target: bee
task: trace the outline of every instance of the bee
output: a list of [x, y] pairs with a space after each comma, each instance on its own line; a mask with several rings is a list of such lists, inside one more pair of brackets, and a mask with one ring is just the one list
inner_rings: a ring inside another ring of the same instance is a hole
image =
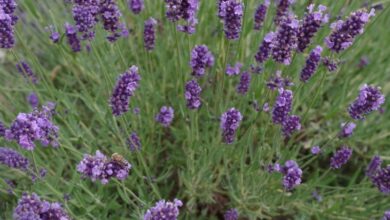
[[125, 160], [123, 156], [117, 153], [113, 153], [111, 157], [112, 160], [122, 165], [127, 165], [128, 162]]

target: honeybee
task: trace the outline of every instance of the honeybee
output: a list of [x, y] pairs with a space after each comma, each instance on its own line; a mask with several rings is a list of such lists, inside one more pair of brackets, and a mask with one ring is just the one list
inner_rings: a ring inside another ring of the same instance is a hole
[[112, 160], [116, 162], [117, 162], [122, 165], [126, 165], [128, 163], [124, 158], [123, 156], [117, 153], [113, 153], [111, 157]]

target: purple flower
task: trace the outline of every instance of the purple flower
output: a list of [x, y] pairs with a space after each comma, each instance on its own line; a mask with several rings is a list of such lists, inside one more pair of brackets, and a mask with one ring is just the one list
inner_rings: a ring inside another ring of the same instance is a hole
[[83, 159], [77, 166], [77, 171], [83, 175], [83, 177], [87, 177], [91, 179], [93, 181], [100, 180], [102, 175], [103, 175], [105, 164], [108, 160], [106, 156], [99, 151], [96, 151], [96, 152], [95, 156], [93, 156], [85, 154]]
[[266, 167], [267, 172], [270, 173], [277, 172], [281, 172], [281, 165], [279, 163], [275, 162], [274, 164], [268, 164]]
[[17, 5], [15, 1], [16, 0], [0, 0], [0, 11], [1, 11], [6, 14], [10, 16], [12, 20], [12, 25], [15, 25], [18, 19], [19, 18], [15, 15], [14, 15]]
[[144, 0], [128, 0], [128, 4], [129, 8], [134, 14], [138, 14], [142, 11], [144, 10]]
[[52, 114], [46, 110], [44, 106], [40, 112], [36, 109], [30, 113], [19, 113], [17, 117], [13, 122], [10, 127], [10, 128], [5, 131], [5, 138], [10, 141], [13, 140], [17, 142], [21, 147], [27, 150], [33, 150], [35, 147], [35, 141], [39, 141], [44, 146], [52, 145], [54, 147], [58, 147], [58, 132], [59, 128], [51, 121]]
[[329, 72], [333, 72], [337, 70], [338, 66], [338, 62], [334, 60], [333, 61], [330, 57], [326, 57], [322, 59], [322, 64], [326, 67]]
[[14, 29], [12, 23], [12, 17], [9, 15], [1, 11], [0, 12], [0, 48], [3, 48], [8, 49], [13, 48], [15, 44]]
[[290, 137], [295, 131], [299, 131], [301, 129], [300, 118], [299, 116], [293, 115], [291, 116], [287, 116], [286, 120], [283, 122], [282, 127], [282, 131], [284, 136], [286, 137]]
[[127, 145], [128, 143], [129, 148], [132, 152], [136, 151], [140, 151], [142, 146], [141, 143], [140, 139], [136, 132], [132, 132], [130, 136], [127, 140]]
[[373, 86], [369, 86], [365, 84], [361, 88], [359, 92], [359, 95], [352, 104], [349, 105], [348, 111], [350, 115], [353, 119], [361, 120], [365, 118], [365, 116], [369, 114], [371, 112], [379, 109], [383, 103], [384, 103], [385, 99], [384, 95], [381, 93], [380, 88], [375, 87]]
[[0, 164], [2, 164], [8, 166], [8, 167], [23, 170], [27, 170], [29, 166], [29, 160], [25, 157], [16, 151], [12, 149], [4, 147], [0, 147]]
[[390, 220], [390, 210], [389, 210], [385, 212], [383, 218], [382, 216], [382, 220]]
[[237, 92], [242, 95], [244, 95], [248, 92], [251, 80], [251, 76], [249, 72], [243, 72], [243, 74], [241, 76], [240, 81], [236, 88]]
[[33, 108], [37, 108], [39, 104], [39, 99], [35, 92], [32, 92], [27, 96], [27, 100], [31, 107]]
[[287, 16], [283, 21], [278, 28], [276, 36], [273, 41], [272, 48], [272, 55], [273, 59], [277, 62], [282, 63], [285, 65], [290, 65], [291, 62], [292, 50], [296, 48], [298, 39], [297, 36], [298, 26], [299, 22], [292, 16]]
[[309, 57], [307, 58], [305, 67], [303, 68], [301, 72], [300, 79], [303, 82], [307, 82], [312, 76], [316, 71], [319, 65], [321, 60], [321, 56], [322, 50], [323, 50], [321, 46], [317, 46], [317, 47], [313, 49], [309, 55]]
[[363, 33], [365, 24], [369, 21], [369, 18], [375, 15], [375, 10], [373, 9], [368, 13], [364, 10], [359, 10], [351, 13], [348, 19], [345, 21], [340, 20], [332, 24], [331, 27], [334, 31], [325, 39], [326, 45], [327, 43], [328, 48], [335, 52], [339, 53], [341, 51], [346, 49], [351, 46], [356, 36]]
[[202, 91], [202, 89], [198, 83], [194, 80], [191, 80], [187, 82], [185, 86], [185, 98], [187, 102], [187, 107], [190, 109], [197, 109], [201, 106], [201, 102], [200, 95]]
[[356, 124], [352, 122], [347, 122], [349, 123], [342, 123], [341, 126], [342, 129], [339, 136], [343, 138], [345, 138], [350, 137], [353, 133], [354, 129], [356, 128]]
[[230, 209], [226, 211], [224, 215], [224, 220], [238, 220], [238, 216], [239, 216], [237, 209]]
[[178, 30], [186, 33], [193, 34], [195, 31], [195, 27], [198, 22], [196, 15], [199, 8], [199, 0], [165, 0], [166, 6], [166, 15], [169, 21], [173, 22], [177, 22], [181, 19], [185, 21], [185, 25], [178, 25], [177, 28]]
[[288, 10], [290, 5], [294, 3], [295, 0], [277, 0], [277, 8], [276, 15], [274, 19], [275, 24], [278, 25], [286, 18], [284, 17], [288, 16], [289, 10]]
[[111, 160], [105, 163], [104, 167], [100, 181], [104, 184], [108, 183], [109, 180], [114, 177], [118, 179], [119, 180], [124, 180], [128, 177], [130, 170], [132, 166], [127, 162], [129, 161], [124, 160], [122, 156], [118, 154], [113, 154]]
[[291, 110], [292, 106], [292, 101], [293, 95], [292, 91], [289, 90], [279, 89], [279, 95], [276, 99], [272, 112], [272, 119], [275, 124], [282, 124], [282, 125], [288, 120], [288, 116]]
[[387, 195], [390, 194], [390, 165], [387, 165], [387, 167], [381, 168], [378, 169], [377, 172], [370, 177], [372, 182], [379, 190], [381, 192]]
[[153, 18], [152, 17], [145, 21], [144, 26], [144, 45], [146, 49], [146, 50], [150, 51], [154, 49], [155, 45], [155, 38], [156, 32], [155, 27], [156, 29], [157, 21]]
[[53, 43], [58, 43], [60, 39], [60, 34], [57, 32], [55, 31], [51, 33], [50, 38], [51, 39]]
[[103, 23], [103, 28], [110, 33], [107, 37], [108, 41], [112, 42], [116, 41], [119, 37], [124, 36], [128, 34], [125, 30], [125, 24], [120, 22], [120, 18], [122, 15], [115, 0], [104, 0], [100, 1], [100, 9], [101, 19]]
[[226, 74], [230, 76], [235, 75], [239, 75], [240, 73], [240, 71], [243, 65], [239, 62], [237, 62], [234, 66], [230, 66], [228, 63], [226, 70]]
[[205, 73], [206, 68], [211, 68], [214, 64], [214, 57], [207, 47], [206, 45], [196, 45], [193, 49], [191, 53], [191, 59], [190, 64], [192, 68], [192, 75], [199, 77], [203, 76]]
[[376, 176], [378, 172], [381, 168], [382, 161], [381, 158], [377, 155], [373, 157], [367, 167], [365, 172], [366, 176], [370, 177], [371, 178]]
[[225, 36], [229, 40], [235, 40], [239, 39], [242, 26], [242, 22], [244, 6], [243, 3], [237, 0], [228, 0], [226, 1], [221, 3], [219, 16], [223, 19]]
[[265, 19], [268, 8], [270, 4], [270, 0], [264, 0], [264, 2], [258, 6], [255, 12], [254, 17], [254, 29], [256, 30], [260, 30], [263, 25], [263, 23]]
[[37, 84], [38, 83], [38, 79], [36, 75], [32, 70], [26, 61], [22, 61], [17, 64], [16, 65], [17, 70], [22, 74], [25, 79], [30, 80], [33, 84]]
[[217, 0], [217, 10], [218, 10], [217, 14], [220, 19], [224, 18], [223, 17], [222, 15], [223, 15], [222, 7], [221, 6], [223, 5], [221, 4], [230, 0]]
[[171, 124], [174, 118], [174, 109], [172, 107], [168, 106], [163, 106], [160, 110], [159, 115], [158, 113], [155, 117], [155, 120], [161, 124], [165, 127], [169, 127]]
[[311, 148], [311, 152], [313, 155], [317, 155], [321, 153], [321, 148], [318, 146], [314, 146]]
[[155, 205], [155, 206], [148, 209], [144, 216], [143, 220], [163, 220], [161, 219], [168, 220], [177, 220], [179, 215], [179, 209], [183, 204], [181, 200], [176, 199], [172, 202], [171, 202], [163, 200], [158, 201]]
[[300, 26], [298, 30], [298, 42], [297, 49], [299, 52], [303, 52], [308, 46], [310, 44], [311, 40], [317, 32], [322, 25], [323, 24], [328, 22], [329, 18], [327, 14], [324, 14], [324, 12], [327, 8], [323, 5], [319, 5], [318, 9], [319, 10], [314, 12], [314, 8], [315, 6], [316, 5], [312, 4], [308, 7], [308, 13], [306, 13]]
[[284, 166], [281, 169], [281, 173], [284, 175], [282, 183], [284, 187], [287, 191], [291, 191], [293, 189], [298, 185], [300, 185], [302, 180], [301, 181], [302, 175], [302, 170], [301, 170], [296, 162], [292, 160], [287, 160], [289, 161], [286, 161]]
[[74, 53], [75, 52], [80, 52], [81, 50], [81, 46], [80, 41], [77, 35], [76, 29], [71, 25], [67, 23], [65, 25], [65, 31], [67, 39], [67, 41]]
[[73, 14], [73, 18], [76, 24], [77, 31], [81, 33], [81, 39], [86, 40], [90, 40], [94, 38], [95, 36], [95, 32], [94, 28], [98, 21], [97, 17], [99, 12], [99, 8], [98, 3], [96, 0], [93, 0], [89, 1], [84, 1], [74, 5], [72, 11]]
[[138, 67], [133, 65], [124, 73], [119, 76], [117, 80], [116, 85], [114, 88], [113, 93], [110, 100], [110, 105], [114, 116], [119, 116], [125, 113], [129, 110], [129, 105], [130, 97], [134, 95], [134, 93], [139, 86], [139, 82], [141, 78], [138, 72]]
[[290, 79], [286, 78], [283, 78], [281, 74], [282, 74], [281, 71], [276, 71], [274, 75], [269, 78], [266, 84], [267, 86], [270, 90], [281, 89], [285, 89], [285, 88], [293, 86], [293, 84]]
[[255, 60], [259, 63], [263, 63], [264, 62], [270, 57], [272, 49], [272, 43], [275, 37], [275, 33], [273, 32], [269, 32], [264, 38], [264, 39], [259, 47], [257, 52], [255, 56]]
[[340, 149], [341, 150], [336, 151], [334, 155], [331, 158], [331, 160], [330, 165], [332, 169], [338, 169], [345, 164], [346, 164], [352, 155], [352, 149], [345, 146]]
[[234, 108], [230, 108], [227, 112], [223, 113], [220, 120], [220, 127], [222, 131], [223, 142], [227, 144], [231, 144], [234, 142], [236, 134], [237, 129], [238, 129], [243, 118], [242, 114], [237, 110]]
[[40, 199], [39, 196], [34, 193], [30, 195], [26, 193], [23, 193], [22, 198], [19, 199], [18, 204], [13, 213], [13, 219], [18, 220], [53, 220], [51, 219], [60, 220], [70, 220], [70, 218], [63, 208], [62, 208], [60, 204], [56, 202], [52, 203]]

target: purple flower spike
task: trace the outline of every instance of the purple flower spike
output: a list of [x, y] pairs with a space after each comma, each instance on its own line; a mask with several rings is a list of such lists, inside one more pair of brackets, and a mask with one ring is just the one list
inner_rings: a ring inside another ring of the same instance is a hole
[[107, 37], [108, 42], [114, 42], [120, 37], [126, 37], [128, 33], [127, 32], [124, 23], [119, 22], [122, 15], [117, 4], [115, 0], [103, 0], [101, 1], [100, 2], [100, 9], [101, 19], [103, 23], [103, 27], [106, 31], [110, 33]]
[[75, 52], [80, 52], [81, 50], [81, 44], [79, 39], [77, 35], [76, 29], [71, 25], [67, 23], [65, 25], [65, 31], [67, 39], [67, 41], [74, 53]]
[[390, 193], [390, 165], [387, 165], [387, 166], [383, 168], [379, 168], [375, 174], [374, 174], [370, 177], [372, 182], [379, 190], [381, 192], [386, 195], [389, 195]]
[[302, 70], [301, 72], [300, 79], [303, 82], [307, 82], [312, 76], [316, 71], [319, 65], [321, 60], [321, 56], [322, 50], [323, 50], [321, 46], [317, 46], [317, 47], [313, 49], [306, 61], [306, 65], [305, 66]]
[[254, 29], [256, 30], [260, 30], [263, 25], [267, 12], [268, 8], [270, 4], [270, 0], [264, 0], [264, 2], [258, 6], [255, 12], [254, 19]]
[[193, 49], [191, 53], [191, 59], [190, 64], [192, 68], [192, 75], [199, 77], [203, 76], [205, 73], [206, 68], [211, 68], [214, 64], [214, 57], [207, 47], [206, 45], [196, 45]]
[[240, 81], [236, 88], [237, 92], [242, 95], [244, 95], [248, 92], [250, 85], [251, 80], [251, 76], [249, 72], [243, 72], [243, 74], [241, 76]]
[[160, 110], [159, 114], [158, 114], [155, 116], [155, 120], [161, 124], [161, 125], [165, 127], [169, 127], [171, 124], [174, 118], [174, 109], [171, 107], [167, 106], [163, 106]]
[[322, 64], [326, 67], [329, 72], [333, 72], [337, 70], [338, 66], [338, 62], [334, 60], [333, 61], [330, 57], [326, 57], [322, 59]]
[[375, 10], [373, 9], [368, 13], [364, 10], [359, 10], [351, 13], [349, 17], [346, 21], [339, 20], [331, 25], [333, 31], [325, 40], [326, 45], [327, 43], [328, 48], [337, 53], [341, 52], [351, 46], [353, 42], [355, 37], [363, 33], [365, 24], [369, 21], [369, 18], [375, 15]]
[[93, 0], [89, 1], [84, 1], [74, 4], [72, 11], [73, 15], [73, 18], [76, 24], [76, 28], [77, 30], [81, 35], [81, 39], [86, 40], [92, 40], [95, 36], [95, 31], [94, 29], [98, 21], [97, 17], [99, 12], [99, 8], [98, 3], [96, 0]]
[[225, 36], [229, 40], [235, 40], [239, 39], [241, 31], [244, 6], [240, 1], [236, 0], [228, 0], [226, 1], [221, 3], [219, 16], [223, 19]]
[[226, 211], [224, 215], [224, 220], [238, 220], [238, 216], [239, 216], [237, 209], [230, 209]]
[[284, 187], [287, 191], [291, 191], [293, 189], [297, 186], [301, 184], [302, 173], [303, 173], [296, 162], [292, 160], [287, 160], [289, 161], [286, 161], [284, 166], [281, 169], [281, 173], [284, 175], [283, 180], [282, 182]]
[[350, 115], [353, 119], [361, 120], [365, 118], [365, 116], [374, 111], [378, 110], [381, 106], [384, 103], [385, 99], [384, 95], [381, 93], [380, 88], [366, 85], [363, 85], [359, 91], [359, 95], [351, 105], [349, 106], [348, 111]]
[[144, 0], [128, 0], [128, 4], [129, 8], [134, 14], [138, 14], [142, 11], [144, 10]]
[[243, 65], [239, 62], [237, 62], [234, 66], [230, 66], [228, 63], [226, 70], [226, 74], [230, 76], [237, 75], [239, 75], [242, 67]]
[[184, 32], [189, 34], [193, 34], [195, 31], [195, 27], [198, 22], [196, 15], [198, 11], [199, 7], [199, 0], [165, 0], [166, 6], [166, 15], [168, 20], [172, 22], [176, 22], [182, 19], [185, 23], [185, 25], [178, 25], [177, 28], [179, 31]]
[[31, 107], [33, 108], [37, 108], [39, 104], [39, 99], [35, 92], [32, 92], [27, 96], [27, 100]]
[[347, 122], [349, 123], [342, 123], [341, 126], [342, 129], [339, 136], [343, 138], [345, 138], [350, 137], [353, 133], [354, 129], [356, 128], [356, 124], [352, 122]]
[[185, 98], [187, 102], [187, 107], [190, 109], [197, 109], [201, 106], [201, 102], [200, 95], [202, 91], [201, 87], [200, 86], [195, 80], [190, 80], [192, 81], [188, 81], [185, 86]]
[[368, 165], [366, 170], [365, 173], [367, 177], [372, 178], [376, 176], [378, 172], [381, 168], [382, 162], [381, 158], [377, 155], [373, 157]]
[[161, 200], [156, 203], [154, 207], [148, 209], [144, 216], [143, 220], [163, 220], [161, 219], [168, 220], [177, 220], [179, 215], [179, 207], [183, 206], [183, 205], [182, 201], [176, 199], [172, 202], [166, 201], [165, 200]]
[[284, 136], [288, 138], [289, 137], [295, 132], [300, 130], [301, 129], [300, 118], [299, 116], [293, 115], [291, 116], [287, 116], [286, 120], [283, 122], [282, 127], [282, 131]]
[[9, 15], [11, 19], [11, 24], [14, 25], [15, 25], [18, 19], [18, 17], [14, 14], [16, 9], [17, 5], [15, 1], [16, 0], [1, 0], [0, 3], [0, 11], [1, 11], [5, 14]]
[[12, 17], [8, 14], [7, 14], [0, 10], [0, 48], [2, 48], [9, 49], [14, 47], [15, 43], [14, 30], [12, 22]]
[[382, 216], [382, 220], [390, 220], [390, 210], [389, 210], [385, 212], [383, 218]]
[[25, 61], [20, 61], [16, 66], [16, 67], [20, 74], [22, 74], [24, 78], [30, 81], [34, 84], [36, 84], [38, 83], [38, 79], [36, 75], [30, 67], [28, 63]]
[[117, 82], [110, 100], [110, 105], [114, 116], [119, 116], [125, 113], [129, 110], [129, 105], [130, 97], [134, 95], [134, 93], [139, 86], [139, 82], [141, 78], [138, 72], [138, 67], [136, 66], [132, 66], [124, 73], [119, 76]]
[[[110, 179], [115, 177], [116, 179], [120, 180], [124, 180], [128, 177], [130, 170], [132, 166], [127, 162], [129, 161], [124, 160], [122, 156], [118, 156], [121, 158], [117, 158], [113, 156], [111, 160], [105, 164], [101, 178], [102, 185], [103, 184], [107, 184]], [[117, 154], [112, 154], [115, 155], [119, 155]]]
[[280, 89], [285, 89], [285, 88], [293, 86], [293, 84], [290, 79], [282, 77], [281, 72], [282, 71], [276, 71], [276, 73], [268, 79], [267, 84], [266, 82], [267, 87], [271, 90]]
[[60, 39], [60, 34], [59, 33], [55, 31], [56, 32], [52, 32], [50, 36], [50, 40], [54, 43], [58, 43]]
[[257, 52], [255, 56], [255, 60], [259, 63], [262, 63], [266, 61], [270, 57], [272, 49], [272, 43], [275, 37], [275, 33], [273, 32], [269, 32], [264, 38], [264, 39], [259, 47]]
[[231, 108], [226, 112], [222, 114], [220, 123], [220, 127], [222, 131], [223, 142], [227, 144], [231, 144], [234, 142], [236, 134], [237, 129], [238, 129], [243, 118], [242, 114], [237, 110], [235, 108]]
[[290, 15], [290, 16], [286, 17], [283, 21], [278, 28], [277, 33], [272, 45], [272, 56], [275, 61], [279, 63], [281, 63], [285, 65], [290, 65], [291, 62], [292, 50], [296, 48], [298, 39], [297, 37], [298, 27], [299, 22], [296, 20], [294, 16]]
[[333, 155], [331, 159], [330, 165], [332, 169], [337, 169], [341, 168], [344, 164], [346, 164], [352, 155], [352, 149], [344, 146]]
[[280, 25], [282, 23], [283, 19], [288, 16], [289, 10], [290, 5], [294, 3], [296, 1], [294, 0], [277, 0], [277, 8], [276, 15], [274, 19], [274, 21], [276, 25]]
[[140, 139], [136, 132], [132, 132], [132, 133], [129, 138], [128, 137], [127, 143], [129, 147], [129, 148], [132, 152], [136, 151], [140, 151], [142, 146], [141, 143]]
[[150, 51], [154, 49], [155, 45], [156, 29], [157, 22], [154, 18], [150, 18], [144, 22], [144, 45], [146, 49], [146, 50]]
[[317, 155], [321, 153], [321, 148], [318, 146], [314, 146], [311, 148], [311, 152], [313, 155]]
[[2, 164], [8, 166], [8, 167], [23, 170], [27, 170], [29, 166], [29, 160], [25, 157], [16, 151], [12, 149], [3, 147], [0, 147], [0, 164]]
[[275, 124], [283, 124], [288, 121], [288, 116], [291, 110], [292, 106], [292, 101], [293, 95], [292, 91], [289, 90], [279, 89], [279, 95], [276, 99], [272, 112], [272, 119]]
[[303, 52], [308, 46], [311, 42], [311, 40], [321, 27], [324, 24], [328, 22], [329, 18], [328, 14], [324, 14], [324, 12], [327, 8], [325, 6], [319, 5], [318, 9], [319, 10], [314, 12], [314, 8], [315, 6], [316, 5], [312, 4], [308, 7], [308, 13], [306, 13], [300, 26], [298, 30], [298, 44], [297, 49], [299, 52]]

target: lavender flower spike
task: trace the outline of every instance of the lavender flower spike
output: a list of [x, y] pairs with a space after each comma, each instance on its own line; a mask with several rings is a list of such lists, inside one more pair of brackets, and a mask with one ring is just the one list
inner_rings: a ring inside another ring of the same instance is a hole
[[127, 141], [127, 143], [129, 147], [129, 148], [132, 152], [136, 151], [140, 151], [142, 146], [141, 143], [140, 139], [136, 132], [132, 132], [130, 136]]
[[359, 95], [351, 105], [349, 106], [348, 111], [350, 115], [353, 119], [361, 120], [365, 118], [365, 116], [374, 111], [378, 110], [381, 106], [384, 103], [385, 99], [384, 95], [381, 93], [380, 88], [367, 85], [363, 85], [359, 91]]
[[284, 188], [288, 191], [290, 191], [296, 187], [296, 186], [301, 184], [302, 173], [303, 173], [296, 162], [292, 160], [287, 160], [289, 161], [286, 161], [284, 166], [281, 169], [281, 173], [284, 175], [282, 183], [283, 183]]
[[195, 31], [195, 27], [198, 22], [196, 15], [199, 8], [199, 0], [165, 0], [166, 6], [166, 15], [168, 20], [172, 22], [176, 22], [182, 19], [183, 20], [185, 21], [185, 25], [178, 25], [177, 28], [178, 30], [189, 34], [193, 34]]
[[277, 8], [276, 15], [274, 19], [274, 21], [276, 25], [280, 25], [287, 15], [288, 17], [289, 9], [290, 5], [294, 3], [296, 1], [294, 0], [277, 0]]
[[251, 80], [251, 76], [249, 72], [243, 72], [241, 76], [240, 81], [236, 88], [237, 92], [242, 95], [244, 95], [248, 92]]
[[289, 90], [279, 89], [279, 95], [276, 99], [272, 112], [272, 119], [275, 124], [282, 124], [282, 125], [288, 120], [288, 116], [291, 110], [292, 106], [292, 101], [293, 95], [292, 91]]
[[317, 155], [321, 153], [321, 148], [318, 146], [314, 146], [311, 148], [311, 152], [313, 155]]
[[226, 211], [224, 215], [224, 220], [238, 220], [239, 215], [237, 209], [230, 209]]
[[82, 34], [81, 35], [81, 39], [84, 40], [92, 40], [95, 36], [95, 31], [94, 29], [98, 21], [97, 15], [98, 17], [99, 7], [97, 1], [87, 1], [79, 2], [78, 5], [76, 0], [76, 5], [75, 3], [72, 10], [73, 16], [73, 18], [76, 24], [77, 31]]
[[27, 100], [31, 107], [33, 108], [37, 108], [39, 104], [39, 99], [35, 92], [32, 92], [27, 96]]
[[272, 43], [275, 37], [276, 36], [274, 32], [269, 32], [264, 38], [264, 39], [259, 47], [257, 52], [255, 56], [255, 60], [259, 63], [263, 63], [264, 62], [270, 57], [272, 49]]
[[23, 170], [27, 170], [29, 166], [29, 160], [25, 157], [16, 151], [12, 149], [4, 147], [0, 147], [0, 164], [2, 164], [8, 166], [8, 167]]
[[171, 107], [167, 106], [163, 106], [160, 110], [159, 115], [158, 113], [155, 117], [155, 120], [161, 124], [165, 127], [169, 127], [171, 124], [174, 118], [174, 109]]
[[144, 0], [128, 0], [128, 5], [130, 9], [134, 14], [138, 14], [142, 11], [143, 11], [145, 6], [144, 5]]
[[285, 65], [290, 65], [291, 62], [292, 50], [296, 48], [298, 39], [297, 36], [299, 22], [295, 18], [292, 14], [291, 16], [286, 17], [283, 21], [278, 28], [277, 33], [272, 45], [272, 56], [275, 61], [281, 63]]
[[370, 13], [368, 13], [364, 10], [359, 10], [355, 12], [352, 12], [348, 19], [345, 21], [340, 20], [332, 24], [331, 27], [334, 31], [324, 40], [329, 49], [333, 51], [338, 53], [346, 49], [351, 46], [356, 36], [363, 33], [365, 24], [369, 21], [369, 18], [375, 15], [375, 9], [371, 9]]
[[161, 219], [168, 220], [177, 220], [179, 215], [179, 209], [183, 204], [181, 200], [176, 199], [172, 202], [166, 201], [165, 200], [161, 200], [156, 203], [154, 207], [148, 209], [144, 216], [143, 220], [163, 220]]
[[300, 79], [303, 82], [307, 82], [312, 76], [316, 71], [319, 65], [321, 60], [321, 56], [322, 50], [323, 50], [321, 46], [317, 46], [317, 47], [313, 49], [306, 61], [306, 64], [304, 68], [303, 68], [301, 72]]
[[370, 177], [372, 182], [379, 190], [381, 192], [386, 195], [389, 195], [390, 193], [390, 165], [387, 165], [386, 167], [379, 169], [378, 170], [375, 174]]
[[102, 0], [104, 1], [100, 1], [100, 9], [101, 19], [103, 23], [103, 28], [110, 33], [107, 37], [108, 42], [115, 42], [118, 38], [122, 36], [126, 36], [125, 31], [124, 32], [125, 27], [124, 23], [120, 23], [120, 19], [122, 15], [117, 4], [115, 0]]
[[368, 165], [366, 170], [365, 172], [366, 176], [371, 178], [375, 177], [378, 172], [381, 168], [382, 161], [380, 157], [377, 155], [373, 157]]
[[326, 67], [329, 72], [333, 72], [337, 70], [338, 66], [338, 62], [336, 60], [332, 60], [330, 57], [326, 57], [322, 59], [322, 64]]
[[263, 25], [263, 23], [265, 19], [268, 8], [270, 4], [270, 0], [264, 0], [264, 2], [258, 6], [255, 12], [254, 19], [254, 29], [256, 30], [260, 30]]
[[341, 168], [344, 164], [346, 164], [352, 155], [352, 149], [344, 146], [333, 155], [331, 159], [330, 165], [332, 169], [337, 169]]
[[243, 65], [239, 62], [237, 62], [234, 66], [230, 66], [228, 63], [226, 70], [226, 74], [230, 76], [237, 75], [239, 75], [242, 67]]
[[201, 87], [200, 86], [195, 80], [190, 80], [192, 81], [188, 81], [185, 86], [185, 98], [187, 102], [187, 107], [190, 109], [197, 109], [201, 106], [201, 102], [200, 95], [202, 91]]
[[229, 40], [235, 40], [239, 39], [240, 34], [242, 26], [242, 22], [244, 6], [239, 0], [228, 0], [226, 1], [221, 3], [220, 10], [221, 10], [219, 14], [222, 19], [223, 19], [225, 36]]
[[390, 210], [387, 210], [384, 214], [384, 215], [381, 220], [390, 220]]
[[342, 123], [341, 126], [342, 129], [339, 136], [343, 138], [345, 138], [350, 137], [353, 133], [354, 129], [356, 128], [356, 124], [352, 122], [347, 122], [349, 123]]
[[206, 68], [211, 68], [214, 64], [214, 57], [207, 47], [206, 45], [196, 45], [193, 49], [191, 53], [191, 58], [190, 65], [192, 68], [192, 75], [199, 77], [203, 76], [205, 73]]
[[146, 49], [146, 50], [150, 51], [154, 49], [155, 46], [156, 30], [157, 21], [153, 18], [149, 18], [149, 19], [145, 21], [144, 26], [144, 45]]
[[308, 13], [306, 13], [300, 26], [298, 30], [298, 44], [297, 49], [299, 52], [303, 52], [308, 46], [310, 44], [311, 40], [318, 31], [322, 25], [328, 22], [329, 18], [328, 14], [324, 14], [324, 12], [327, 8], [323, 5], [319, 5], [318, 10], [318, 11], [313, 12], [315, 4], [311, 4], [308, 8]]
[[65, 29], [67, 40], [68, 43], [73, 51], [74, 52], [80, 52], [81, 50], [81, 44], [79, 39], [77, 35], [76, 29], [71, 25], [67, 23], [65, 25]]
[[20, 74], [22, 74], [24, 78], [33, 83], [33, 84], [37, 84], [38, 83], [38, 79], [36, 75], [32, 70], [29, 65], [26, 61], [20, 61], [16, 66], [16, 67]]
[[14, 29], [12, 23], [12, 17], [8, 14], [7, 14], [0, 10], [0, 48], [3, 48], [8, 49], [13, 48], [15, 44]]
[[125, 113], [129, 110], [129, 105], [130, 97], [134, 95], [134, 93], [138, 87], [139, 86], [139, 82], [141, 78], [138, 72], [138, 67], [136, 66], [132, 66], [124, 73], [119, 76], [117, 82], [110, 100], [110, 105], [114, 116], [119, 116]]
[[282, 131], [284, 136], [288, 138], [289, 137], [296, 131], [298, 131], [301, 129], [300, 118], [301, 117], [294, 115], [290, 115], [292, 116], [287, 116], [286, 120], [283, 122], [282, 127]]
[[239, 127], [241, 122], [243, 118], [242, 114], [237, 110], [235, 108], [231, 108], [226, 112], [222, 114], [221, 118], [220, 127], [222, 131], [223, 142], [227, 144], [232, 144], [234, 141], [236, 132]]

